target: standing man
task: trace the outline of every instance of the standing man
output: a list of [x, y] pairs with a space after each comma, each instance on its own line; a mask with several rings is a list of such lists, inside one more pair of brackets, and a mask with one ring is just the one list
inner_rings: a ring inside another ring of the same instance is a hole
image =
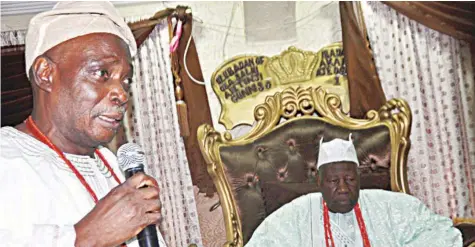
[[318, 180], [321, 193], [313, 193], [300, 197], [285, 205], [265, 219], [257, 229], [246, 246], [251, 247], [269, 246], [296, 247], [398, 247], [462, 247], [462, 241], [461, 233], [452, 224], [452, 220], [433, 213], [417, 199], [407, 194], [378, 190], [360, 190], [360, 176], [357, 168], [359, 164], [354, 146], [351, 140], [335, 139], [329, 142], [320, 144], [317, 167], [319, 175]]
[[[118, 246], [125, 242], [130, 246], [138, 246], [135, 236], [146, 226], [157, 222], [160, 217], [159, 190], [155, 179], [141, 173], [134, 176], [124, 182], [124, 177], [118, 167], [115, 155], [103, 146], [112, 140], [120, 125], [127, 105], [132, 73], [131, 57], [137, 52], [135, 40], [129, 28], [110, 2], [60, 2], [51, 10], [37, 15], [31, 19], [26, 39], [25, 49], [26, 71], [33, 88], [33, 111], [27, 120], [14, 128], [6, 127], [0, 129], [0, 246], [89, 246]], [[160, 247], [166, 246], [160, 234]]]

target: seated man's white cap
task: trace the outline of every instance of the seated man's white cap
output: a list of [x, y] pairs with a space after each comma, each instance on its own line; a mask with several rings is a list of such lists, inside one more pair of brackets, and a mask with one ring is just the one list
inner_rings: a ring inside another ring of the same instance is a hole
[[320, 141], [320, 145], [318, 157], [317, 168], [318, 169], [323, 165], [331, 163], [340, 162], [352, 162], [359, 166], [359, 162], [357, 156], [356, 150], [351, 139], [351, 133], [349, 136], [349, 140], [345, 140], [336, 138], [331, 141], [323, 143], [323, 136]]
[[77, 2], [65, 1], [57, 3], [52, 10], [40, 13], [31, 19], [28, 29], [25, 42], [25, 53], [26, 73], [29, 79], [29, 71], [35, 59], [42, 54], [57, 45], [68, 40], [81, 36], [93, 33], [108, 33], [116, 35], [125, 41], [129, 48], [131, 56], [136, 55], [137, 47], [133, 34], [127, 24], [112, 3], [104, 1]]

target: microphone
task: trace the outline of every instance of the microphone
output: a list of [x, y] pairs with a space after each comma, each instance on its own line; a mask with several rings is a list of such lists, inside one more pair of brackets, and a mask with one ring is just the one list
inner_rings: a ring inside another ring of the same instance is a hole
[[[145, 165], [145, 160], [144, 153], [139, 145], [132, 143], [126, 143], [119, 148], [117, 152], [118, 161], [120, 168], [124, 171], [126, 179], [130, 178], [130, 177], [139, 172], [145, 173], [144, 169]], [[137, 239], [140, 247], [159, 247], [159, 241], [157, 236], [156, 225], [152, 224], [146, 227], [137, 235]]]

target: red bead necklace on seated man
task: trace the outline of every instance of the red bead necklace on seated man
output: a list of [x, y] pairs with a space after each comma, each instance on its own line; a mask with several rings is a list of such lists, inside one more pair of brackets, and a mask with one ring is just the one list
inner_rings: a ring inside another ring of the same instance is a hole
[[[56, 152], [59, 156], [66, 164], [72, 171], [94, 200], [94, 203], [97, 203], [98, 199], [97, 195], [95, 193], [85, 179], [79, 172], [75, 167], [55, 145], [42, 133], [34, 122], [30, 115], [25, 122], [28, 129], [32, 132], [33, 136], [45, 144], [50, 148]], [[97, 156], [101, 159], [103, 163], [112, 175], [119, 185], [121, 183], [119, 179], [109, 164], [100, 151], [96, 149], [95, 152]], [[126, 245], [122, 243], [121, 247], [126, 247]]]
[[[327, 247], [335, 247], [335, 245], [331, 230], [330, 222], [329, 217], [329, 211], [326, 203], [323, 199], [322, 201], [323, 207], [323, 214], [324, 212], [323, 218], [324, 222], [325, 238], [325, 242]], [[360, 208], [358, 203], [357, 203], [354, 208], [356, 217], [361, 234], [363, 241], [363, 246], [366, 247], [370, 247], [370, 243], [362, 215]], [[330, 240], [330, 245], [329, 243]]]

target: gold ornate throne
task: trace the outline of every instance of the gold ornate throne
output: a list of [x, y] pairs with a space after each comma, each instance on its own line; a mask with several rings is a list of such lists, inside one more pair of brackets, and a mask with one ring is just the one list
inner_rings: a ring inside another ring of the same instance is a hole
[[336, 95], [327, 93], [321, 87], [315, 88], [290, 87], [266, 98], [264, 103], [257, 106], [254, 111], [255, 126], [245, 135], [233, 140], [229, 132], [220, 133], [208, 125], [199, 126], [198, 135], [201, 150], [208, 165], [208, 170], [217, 188], [224, 216], [226, 231], [226, 246], [242, 246], [248, 241], [259, 224], [274, 211], [286, 203], [304, 194], [318, 191], [316, 180], [317, 173], [315, 165], [318, 152], [319, 140], [323, 137], [326, 141], [336, 138], [348, 138], [349, 133], [353, 133], [353, 138], [361, 164], [362, 188], [377, 188], [409, 193], [406, 175], [406, 159], [410, 144], [409, 139], [411, 120], [411, 115], [407, 102], [397, 99], [390, 100], [378, 111], [369, 111], [365, 120], [351, 118], [342, 113], [340, 99]]

